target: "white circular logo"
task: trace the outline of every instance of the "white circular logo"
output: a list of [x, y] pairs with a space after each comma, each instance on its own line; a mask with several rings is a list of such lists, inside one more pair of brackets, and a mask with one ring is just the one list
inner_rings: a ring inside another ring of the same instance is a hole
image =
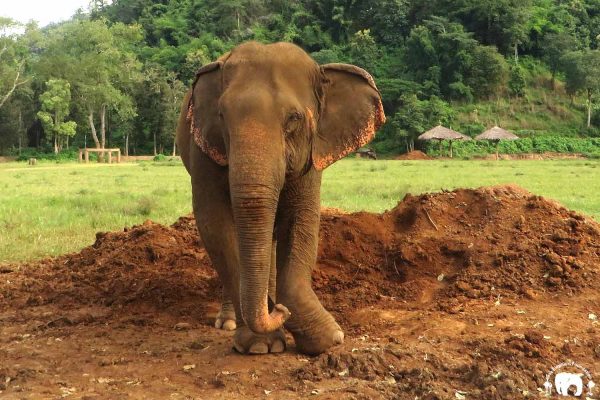
[[548, 398], [555, 393], [560, 396], [567, 397], [581, 397], [593, 399], [595, 383], [593, 382], [591, 373], [585, 368], [578, 364], [572, 361], [568, 361], [552, 367], [550, 371], [546, 376], [546, 380], [544, 383], [544, 389]]

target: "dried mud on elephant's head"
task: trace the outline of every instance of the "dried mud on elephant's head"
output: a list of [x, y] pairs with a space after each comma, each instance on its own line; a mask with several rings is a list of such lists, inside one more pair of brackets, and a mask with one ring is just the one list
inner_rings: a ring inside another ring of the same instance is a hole
[[[80, 252], [29, 264], [0, 266], [0, 301], [0, 338], [0, 355], [16, 367], [0, 368], [0, 392], [3, 375], [14, 385], [34, 391], [59, 372], [44, 360], [59, 360], [61, 376], [80, 380], [82, 366], [91, 374], [114, 374], [113, 390], [129, 394], [140, 388], [146, 391], [165, 390], [165, 374], [178, 383], [178, 389], [194, 393], [200, 388], [220, 398], [238, 398], [241, 389], [251, 399], [277, 389], [284, 398], [303, 398], [320, 389], [351, 398], [401, 398], [400, 393], [423, 399], [456, 398], [457, 388], [468, 390], [470, 398], [493, 399], [522, 399], [542, 386], [548, 368], [567, 359], [581, 359], [600, 373], [600, 343], [596, 326], [587, 317], [598, 314], [600, 274], [600, 225], [592, 220], [517, 187], [503, 186], [405, 197], [394, 209], [380, 214], [323, 209], [317, 265], [313, 273], [313, 285], [324, 306], [333, 313], [346, 332], [346, 344], [309, 361], [291, 351], [279, 357], [250, 359], [232, 355], [229, 339], [211, 327], [220, 297], [220, 285], [191, 217], [183, 217], [170, 227], [150, 222], [118, 232], [99, 233], [94, 244]], [[280, 376], [267, 380], [274, 369], [291, 382], [282, 389]], [[81, 390], [95, 390], [94, 384], [85, 376]], [[182, 372], [182, 358], [198, 367]], [[130, 386], [134, 369], [142, 386]], [[572, 319], [563, 319], [563, 313], [573, 313]], [[64, 343], [64, 353], [56, 350]]]

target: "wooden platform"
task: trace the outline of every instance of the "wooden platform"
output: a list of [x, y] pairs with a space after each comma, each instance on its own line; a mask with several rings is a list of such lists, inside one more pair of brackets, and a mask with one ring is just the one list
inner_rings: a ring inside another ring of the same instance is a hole
[[108, 153], [108, 164], [112, 163], [113, 157], [113, 153], [116, 153], [116, 162], [119, 163], [121, 162], [121, 150], [118, 148], [113, 148], [109, 149], [103, 148], [87, 148], [83, 149], [79, 149], [79, 161], [81, 164], [85, 159], [85, 163], [89, 163], [89, 153], [99, 153], [103, 160], [105, 153]]

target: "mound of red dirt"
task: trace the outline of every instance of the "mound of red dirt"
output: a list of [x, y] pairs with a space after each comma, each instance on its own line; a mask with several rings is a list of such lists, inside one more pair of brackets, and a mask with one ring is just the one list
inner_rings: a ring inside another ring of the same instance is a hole
[[429, 160], [434, 159], [423, 152], [418, 150], [415, 150], [410, 152], [406, 153], [400, 155], [395, 158], [397, 160]]
[[[392, 210], [381, 214], [363, 212], [347, 214], [323, 210], [318, 263], [313, 276], [315, 287], [333, 308], [338, 310], [377, 303], [382, 296], [414, 301], [437, 300], [441, 307], [471, 298], [535, 296], [539, 293], [561, 291], [570, 293], [599, 284], [600, 228], [594, 221], [517, 187], [504, 186], [473, 190], [462, 189], [451, 192], [413, 196], [409, 195]], [[150, 222], [120, 232], [98, 233], [95, 244], [78, 253], [44, 261], [36, 268], [23, 268], [23, 276], [21, 305], [58, 304], [91, 304], [116, 305], [139, 304], [164, 309], [174, 306], [181, 312], [187, 312], [183, 306], [189, 302], [197, 305], [218, 299], [218, 281], [196, 230], [193, 217], [183, 217], [170, 227]], [[3, 300], [18, 301], [14, 293]]]
[[[286, 398], [302, 397], [316, 390], [333, 390], [338, 379], [359, 378], [358, 393], [367, 397], [395, 398], [399, 393], [410, 393], [412, 398], [434, 392], [433, 398], [454, 398], [456, 384], [480, 394], [472, 398], [524, 398], [524, 390], [533, 392], [541, 386], [547, 364], [587, 353], [590, 363], [600, 363], [600, 344], [597, 325], [588, 324], [598, 312], [600, 276], [600, 225], [590, 219], [517, 187], [505, 186], [413, 196], [407, 195], [395, 208], [379, 215], [365, 212], [349, 214], [323, 209], [317, 267], [313, 274], [314, 287], [327, 309], [331, 310], [348, 334], [347, 344], [307, 364], [295, 357], [269, 360], [261, 371], [245, 376], [249, 361], [242, 357], [236, 362], [220, 332], [210, 328], [219, 297], [220, 285], [196, 231], [193, 217], [183, 217], [170, 227], [149, 222], [119, 232], [99, 233], [94, 244], [78, 253], [23, 265], [3, 266], [0, 275], [0, 337], [0, 356], [13, 363], [36, 354], [44, 359], [65, 359], [62, 369], [84, 390], [98, 391], [99, 377], [92, 388], [79, 374], [82, 363], [93, 362], [87, 374], [109, 374], [94, 363], [109, 363], [121, 380], [120, 393], [154, 393], [163, 377], [144, 367], [157, 353], [165, 363], [160, 373], [190, 384], [217, 391], [212, 394], [235, 399], [240, 390], [251, 398], [279, 387], [275, 378], [269, 386], [255, 386], [252, 376], [279, 368], [296, 382], [284, 390]], [[34, 393], [54, 393], [70, 386], [63, 382], [49, 389], [48, 376], [57, 376], [56, 368], [42, 361], [32, 365], [0, 371], [1, 376]], [[39, 345], [55, 338], [77, 338], [78, 355]], [[580, 312], [576, 344], [568, 345], [573, 322], [562, 325], [562, 312]], [[142, 368], [138, 379], [148, 382], [144, 389], [130, 386], [131, 362]], [[192, 366], [180, 373], [181, 356], [191, 365], [199, 362], [207, 366], [191, 378]], [[185, 332], [174, 334], [171, 328], [181, 321], [196, 332], [193, 340]], [[498, 370], [506, 371], [504, 380], [490, 378]], [[111, 348], [113, 353], [94, 352], [102, 346]], [[553, 322], [538, 322], [552, 314]], [[541, 333], [541, 326], [555, 331]], [[170, 351], [163, 346], [174, 341]]]

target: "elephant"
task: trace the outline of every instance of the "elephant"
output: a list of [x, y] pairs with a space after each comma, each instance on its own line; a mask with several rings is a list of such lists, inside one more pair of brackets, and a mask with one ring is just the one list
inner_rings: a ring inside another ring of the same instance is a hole
[[578, 397], [581, 396], [583, 389], [583, 383], [581, 375], [572, 373], [562, 372], [555, 375], [555, 386], [558, 394], [564, 396], [570, 396], [568, 391], [571, 386], [576, 386], [576, 391], [574, 396]]
[[320, 217], [320, 191], [322, 170], [371, 141], [385, 119], [380, 93], [371, 75], [360, 67], [344, 64], [318, 65], [301, 47], [288, 43], [261, 44], [247, 41], [199, 70], [192, 87], [184, 98], [178, 123], [176, 140], [185, 167], [191, 177], [193, 209], [198, 230], [223, 286], [221, 309], [214, 324], [218, 329], [235, 330], [232, 347], [241, 354], [283, 353], [287, 346], [284, 328], [292, 334], [298, 352], [315, 356], [344, 341], [343, 331], [330, 313], [323, 307], [312, 288], [311, 273], [316, 263]]

